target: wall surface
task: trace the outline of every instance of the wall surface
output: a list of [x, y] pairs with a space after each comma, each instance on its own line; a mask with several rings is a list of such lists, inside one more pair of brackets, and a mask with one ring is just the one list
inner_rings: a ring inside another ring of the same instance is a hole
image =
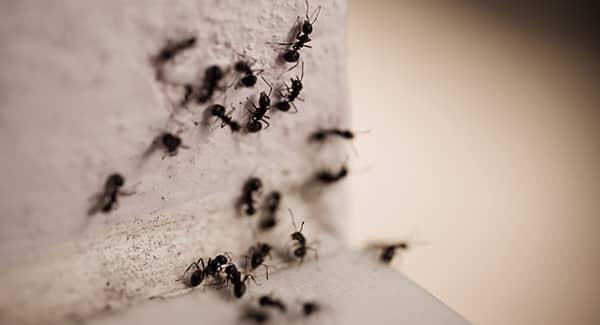
[[[365, 169], [351, 178], [353, 201], [350, 239], [358, 246], [373, 238], [426, 240], [428, 245], [418, 245], [396, 265], [411, 278], [476, 324], [600, 324], [600, 283], [597, 279], [600, 269], [599, 248], [600, 210], [600, 112], [598, 53], [577, 48], [577, 39], [558, 36], [560, 21], [552, 23], [547, 34], [532, 30], [530, 25], [539, 25], [545, 7], [559, 8], [558, 3], [530, 2], [523, 7], [539, 7], [539, 11], [520, 11], [521, 20], [498, 19], [495, 11], [485, 11], [466, 2], [439, 4], [409, 1], [355, 1], [349, 3], [349, 40], [351, 91], [355, 129], [372, 131], [357, 138], [356, 145]], [[573, 17], [581, 8], [573, 2], [561, 2], [570, 9], [558, 14]], [[522, 2], [492, 1], [499, 7], [518, 7]]]
[[[338, 169], [347, 157], [342, 148], [334, 143], [319, 147], [306, 144], [309, 133], [321, 126], [346, 126], [349, 116], [346, 88], [344, 25], [345, 1], [311, 1], [312, 7], [323, 5], [313, 36], [313, 48], [301, 52], [305, 63], [302, 96], [298, 114], [271, 113], [271, 127], [256, 134], [233, 134], [214, 120], [206, 120], [203, 106], [192, 106], [187, 110], [176, 107], [184, 89], [171, 84], [200, 81], [203, 71], [211, 65], [229, 66], [240, 52], [257, 59], [255, 67], [265, 70], [263, 76], [278, 86], [301, 73], [299, 68], [284, 74], [289, 66], [277, 60], [279, 52], [265, 42], [286, 41], [297, 18], [305, 13], [304, 1], [92, 1], [64, 0], [48, 2], [32, 1], [1, 1], [0, 6], [0, 72], [0, 142], [4, 150], [0, 163], [3, 180], [0, 184], [0, 317], [2, 323], [51, 321], [65, 318], [80, 319], [108, 308], [117, 308], [150, 296], [182, 292], [184, 286], [174, 281], [191, 261], [225, 251], [239, 257], [258, 239], [253, 219], [239, 217], [234, 207], [244, 182], [252, 175], [263, 178], [265, 193], [277, 189], [284, 192], [279, 227], [262, 238], [285, 246], [293, 229], [286, 208], [292, 208], [299, 220], [306, 220], [305, 233], [315, 241], [321, 231], [336, 232], [336, 216], [345, 214], [342, 187], [320, 188], [310, 181], [318, 168]], [[93, 196], [100, 191], [108, 174], [118, 171], [126, 177], [125, 189], [135, 194], [121, 197], [118, 209], [107, 215], [86, 216]], [[197, 36], [197, 45], [179, 55], [164, 67], [164, 78], [169, 84], [157, 82], [151, 59], [168, 40], [176, 40], [192, 35]], [[187, 149], [164, 159], [161, 150], [146, 154], [154, 139], [164, 131], [179, 132]], [[233, 115], [235, 119], [246, 120], [246, 96], [256, 101], [259, 92], [268, 89], [260, 79], [255, 89], [229, 89], [225, 99], [237, 108]]]

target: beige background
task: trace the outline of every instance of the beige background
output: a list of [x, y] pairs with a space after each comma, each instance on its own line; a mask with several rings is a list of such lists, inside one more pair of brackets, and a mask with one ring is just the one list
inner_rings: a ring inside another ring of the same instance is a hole
[[577, 49], [566, 39], [548, 37], [519, 26], [496, 21], [471, 8], [435, 6], [396, 1], [354, 1], [349, 5], [350, 76], [355, 129], [372, 131], [356, 140], [359, 155], [353, 170], [354, 214], [348, 224], [353, 244], [360, 245], [370, 238], [410, 238], [430, 242], [417, 247], [397, 264], [404, 272], [476, 324], [598, 324], [600, 298], [598, 249], [600, 224], [599, 182], [600, 146], [597, 82], [593, 55]]

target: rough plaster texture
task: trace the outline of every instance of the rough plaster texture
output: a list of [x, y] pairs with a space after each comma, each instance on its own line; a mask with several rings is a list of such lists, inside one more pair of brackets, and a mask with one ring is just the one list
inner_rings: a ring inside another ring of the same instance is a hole
[[[206, 66], [230, 64], [238, 52], [257, 58], [256, 68], [265, 68], [264, 76], [278, 85], [299, 73], [299, 69], [283, 75], [288, 66], [277, 61], [277, 53], [265, 42], [286, 40], [297, 16], [304, 14], [304, 1], [95, 1], [63, 0], [59, 1], [4, 1], [0, 3], [0, 72], [0, 141], [4, 151], [0, 160], [3, 181], [0, 185], [0, 323], [46, 323], [85, 320], [105, 310], [118, 310], [154, 296], [176, 296], [190, 291], [175, 280], [192, 260], [230, 250], [237, 260], [259, 239], [283, 248], [270, 261], [274, 279], [288, 267], [283, 254], [293, 228], [285, 209], [292, 208], [299, 220], [306, 220], [304, 231], [310, 242], [318, 246], [322, 260], [342, 252], [338, 245], [345, 214], [344, 187], [319, 188], [309, 181], [318, 168], [338, 168], [347, 159], [346, 148], [335, 143], [315, 147], [307, 144], [307, 135], [316, 128], [330, 126], [348, 127], [349, 120], [346, 84], [344, 32], [345, 1], [311, 1], [312, 6], [324, 6], [314, 32], [314, 48], [301, 52], [306, 65], [302, 98], [297, 115], [272, 112], [271, 127], [257, 134], [232, 134], [215, 122], [198, 126], [193, 122], [204, 121], [204, 106], [191, 106], [189, 111], [174, 107], [182, 94], [182, 88], [157, 82], [150, 58], [168, 41], [196, 34], [198, 46], [181, 54], [163, 70], [168, 83], [198, 82]], [[234, 207], [245, 179], [254, 175], [263, 178], [266, 192], [276, 188], [284, 193], [277, 229], [258, 237], [253, 220], [240, 217]], [[120, 199], [119, 209], [107, 215], [86, 216], [91, 197], [100, 190], [107, 175], [117, 170], [126, 176], [126, 189], [136, 193]], [[164, 131], [179, 132], [189, 149], [181, 150], [177, 156], [163, 159], [160, 152], [144, 155], [155, 137]], [[243, 102], [267, 88], [260, 82], [255, 89], [228, 91], [226, 100], [236, 105], [235, 119], [247, 119]], [[337, 267], [330, 265], [330, 271], [320, 273], [330, 280], [315, 282], [331, 286]], [[223, 307], [222, 301], [195, 295], [193, 299], [210, 299], [216, 310]], [[308, 272], [302, 279], [303, 286], [310, 285]], [[346, 260], [344, 268], [357, 266]]]

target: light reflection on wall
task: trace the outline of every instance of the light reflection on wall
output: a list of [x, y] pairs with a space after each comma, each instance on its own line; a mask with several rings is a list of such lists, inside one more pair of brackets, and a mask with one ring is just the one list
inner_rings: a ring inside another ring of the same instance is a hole
[[591, 57], [567, 45], [567, 40], [539, 37], [517, 25], [506, 25], [470, 8], [436, 6], [396, 1], [356, 1], [350, 1], [349, 28], [351, 90], [355, 129], [373, 130], [357, 139], [359, 157], [353, 160], [356, 172], [351, 178], [354, 203], [351, 238], [353, 244], [360, 245], [370, 238], [398, 239], [408, 236], [429, 241], [430, 245], [417, 247], [398, 262], [398, 266], [412, 278], [471, 321], [482, 324], [590, 324], [600, 322], [600, 283], [596, 278], [600, 271], [600, 187], [600, 97]]

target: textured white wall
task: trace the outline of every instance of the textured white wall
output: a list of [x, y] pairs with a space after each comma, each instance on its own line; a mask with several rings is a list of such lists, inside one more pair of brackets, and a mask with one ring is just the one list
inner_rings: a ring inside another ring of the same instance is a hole
[[[305, 232], [316, 240], [320, 223], [334, 230], [335, 216], [345, 215], [341, 187], [307, 193], [305, 183], [319, 167], [339, 168], [346, 155], [335, 143], [322, 148], [307, 146], [307, 134], [320, 126], [347, 126], [349, 114], [346, 87], [344, 33], [345, 1], [311, 1], [311, 6], [324, 6], [314, 32], [314, 48], [301, 52], [306, 63], [303, 92], [297, 115], [272, 112], [271, 127], [257, 134], [231, 135], [228, 129], [220, 129], [216, 121], [204, 129], [192, 123], [202, 118], [203, 107], [192, 107], [192, 113], [180, 110], [175, 116], [183, 125], [167, 122], [172, 111], [168, 99], [177, 100], [180, 90], [165, 88], [156, 82], [149, 60], [167, 40], [194, 34], [198, 37], [197, 47], [179, 55], [166, 70], [167, 79], [178, 82], [195, 81], [208, 65], [231, 63], [236, 52], [244, 52], [257, 59], [256, 68], [265, 68], [264, 76], [273, 81], [288, 68], [276, 62], [277, 54], [266, 42], [285, 40], [297, 17], [304, 14], [304, 1], [63, 1], [3, 1], [0, 5], [0, 36], [2, 40], [0, 67], [0, 142], [4, 150], [0, 163], [3, 179], [0, 186], [0, 316], [3, 322], [53, 320], [68, 315], [79, 318], [110, 306], [115, 308], [139, 299], [182, 289], [174, 280], [192, 260], [227, 250], [239, 255], [257, 240], [247, 220], [237, 217], [233, 207], [244, 181], [253, 174], [264, 179], [266, 191], [277, 188], [285, 194], [280, 213], [281, 225], [265, 238], [284, 245], [292, 228], [285, 208], [292, 208], [300, 219], [306, 220]], [[126, 188], [136, 190], [134, 195], [121, 198], [119, 209], [108, 215], [86, 216], [90, 197], [100, 190], [107, 175], [116, 170], [126, 176]], [[184, 143], [191, 147], [163, 160], [161, 152], [142, 160], [142, 154], [160, 132], [181, 130]], [[255, 89], [228, 92], [227, 101], [236, 104], [266, 88], [260, 81]], [[236, 118], [245, 118], [245, 108], [237, 104]], [[300, 73], [299, 69], [282, 76], [282, 82]]]

